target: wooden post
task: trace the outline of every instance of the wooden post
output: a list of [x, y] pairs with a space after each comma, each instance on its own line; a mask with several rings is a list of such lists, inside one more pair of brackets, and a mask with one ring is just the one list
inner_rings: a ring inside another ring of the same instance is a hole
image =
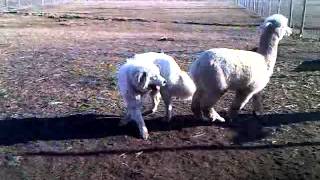
[[302, 20], [300, 30], [300, 35], [302, 38], [303, 35], [305, 23], [306, 9], [307, 4], [307, 0], [304, 0], [304, 5], [303, 9]]
[[289, 19], [289, 26], [292, 27], [293, 27], [293, 0], [290, 1], [290, 6]]
[[281, 8], [281, 0], [278, 0], [278, 8], [277, 12], [279, 15]]

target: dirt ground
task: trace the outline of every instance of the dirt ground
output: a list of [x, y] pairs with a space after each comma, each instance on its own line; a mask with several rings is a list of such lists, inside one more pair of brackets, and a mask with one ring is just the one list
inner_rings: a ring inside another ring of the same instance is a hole
[[[161, 123], [161, 119], [164, 115], [163, 104], [158, 113], [145, 117], [146, 123], [150, 133], [150, 140], [145, 141], [137, 137], [137, 129], [132, 125], [118, 128], [117, 124], [124, 111], [124, 106], [117, 91], [115, 74], [120, 64], [135, 53], [154, 51], [163, 51], [168, 54], [174, 56], [183, 69], [187, 70], [190, 63], [204, 50], [216, 47], [223, 47], [249, 50], [257, 46], [259, 33], [257, 26], [262, 20], [227, 1], [216, 0], [211, 1], [126, 1], [90, 2], [83, 4], [71, 4], [60, 7], [48, 7], [42, 10], [36, 9], [9, 14], [0, 14], [0, 111], [0, 179], [8, 180], [23, 179], [72, 179], [76, 180], [99, 179], [242, 179], [302, 179], [311, 180], [320, 179], [320, 69], [315, 60], [320, 60], [320, 42], [312, 39], [298, 39], [293, 37], [281, 41], [276, 67], [270, 82], [264, 91], [264, 114], [256, 118], [251, 115], [251, 105], [247, 105], [237, 120], [230, 125], [205, 123], [193, 117], [190, 108], [190, 102], [174, 101], [174, 118], [170, 124]], [[230, 104], [233, 94], [229, 92], [217, 105], [217, 110], [223, 115]], [[146, 98], [146, 109], [151, 104]]]

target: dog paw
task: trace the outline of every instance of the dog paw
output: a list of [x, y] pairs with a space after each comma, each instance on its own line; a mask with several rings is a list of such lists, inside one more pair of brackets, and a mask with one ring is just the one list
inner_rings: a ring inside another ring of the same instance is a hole
[[142, 138], [145, 140], [148, 140], [149, 139], [149, 135], [148, 130], [144, 127], [141, 133], [140, 133]]
[[213, 117], [209, 116], [211, 117], [203, 116], [202, 119], [203, 121], [208, 122], [225, 122], [225, 119], [220, 116], [211, 116]]

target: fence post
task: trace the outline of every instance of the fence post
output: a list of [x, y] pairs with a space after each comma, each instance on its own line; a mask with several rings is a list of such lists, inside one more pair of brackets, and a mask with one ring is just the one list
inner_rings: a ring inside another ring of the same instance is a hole
[[300, 28], [300, 37], [304, 36], [303, 35], [304, 30], [305, 20], [306, 12], [307, 0], [304, 0], [304, 5], [303, 9], [302, 20]]
[[292, 27], [293, 27], [293, 0], [290, 1], [290, 6], [289, 19], [289, 26]]
[[268, 9], [269, 12], [268, 13], [269, 17], [271, 15], [272, 9], [272, 0], [269, 0]]
[[264, 16], [262, 15], [263, 13], [263, 1], [259, 1], [259, 8], [260, 6], [259, 14], [260, 16]]
[[262, 3], [262, 7], [261, 5], [262, 11], [261, 16], [264, 17], [266, 9], [266, 0], [263, 0]]
[[278, 0], [278, 8], [277, 12], [279, 15], [281, 8], [281, 0]]
[[8, 0], [4, 0], [5, 9], [8, 10]]

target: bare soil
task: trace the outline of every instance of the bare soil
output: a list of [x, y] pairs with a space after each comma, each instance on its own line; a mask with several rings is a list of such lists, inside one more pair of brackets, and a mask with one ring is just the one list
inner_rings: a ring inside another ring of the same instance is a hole
[[[252, 117], [250, 103], [246, 106], [237, 120], [230, 125], [205, 123], [193, 117], [190, 108], [190, 103], [176, 100], [174, 104], [174, 117], [171, 123], [167, 124], [160, 122], [165, 113], [162, 104], [158, 113], [145, 117], [146, 123], [150, 133], [150, 140], [145, 141], [137, 137], [137, 130], [133, 124], [123, 127], [118, 127], [118, 122], [124, 111], [124, 106], [117, 91], [115, 74], [120, 64], [135, 53], [154, 51], [162, 51], [174, 57], [184, 70], [188, 69], [189, 64], [204, 50], [216, 47], [223, 47], [249, 50], [257, 46], [259, 33], [257, 26], [262, 20], [227, 1], [117, 1], [78, 3], [55, 7], [48, 7], [41, 10], [27, 10], [14, 14], [0, 14], [0, 111], [0, 179], [10, 180], [19, 179], [199, 179], [291, 179], [320, 179], [320, 72], [316, 65], [320, 58], [320, 42], [309, 39], [288, 38], [282, 41], [279, 47], [278, 60], [270, 82], [264, 91], [264, 115]], [[228, 93], [217, 105], [216, 109], [224, 115], [233, 97], [233, 93]], [[149, 108], [150, 103], [147, 98], [145, 109]]]

